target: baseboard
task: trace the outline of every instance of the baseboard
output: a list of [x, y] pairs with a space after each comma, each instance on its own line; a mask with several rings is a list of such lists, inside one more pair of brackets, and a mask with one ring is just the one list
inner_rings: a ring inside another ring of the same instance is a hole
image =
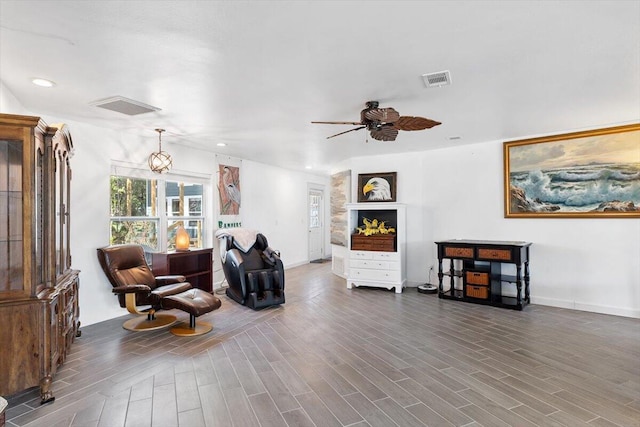
[[284, 268], [285, 270], [297, 267], [308, 264], [310, 262], [306, 261], [302, 261], [300, 262], [294, 263], [285, 265]]
[[611, 315], [633, 318], [640, 318], [640, 310], [636, 309], [629, 309], [625, 308], [590, 304], [567, 300], [562, 300], [540, 297], [535, 297], [531, 296], [531, 303], [541, 305], [576, 310]]

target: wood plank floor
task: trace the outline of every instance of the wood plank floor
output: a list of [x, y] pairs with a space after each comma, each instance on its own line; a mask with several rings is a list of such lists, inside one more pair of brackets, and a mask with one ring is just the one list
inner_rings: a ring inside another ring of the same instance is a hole
[[201, 318], [214, 324], [213, 332], [196, 338], [176, 338], [166, 330], [134, 334], [121, 328], [123, 317], [85, 327], [54, 381], [55, 403], [41, 406], [35, 389], [8, 398], [7, 426], [55, 427], [80, 426], [182, 426], [264, 426], [384, 426], [640, 426], [640, 320], [532, 305], [521, 312], [444, 300], [409, 289], [398, 295], [392, 291], [360, 288], [347, 291], [345, 281], [331, 274], [330, 263], [312, 264], [287, 270], [286, 305], [255, 312], [224, 297], [222, 308]]

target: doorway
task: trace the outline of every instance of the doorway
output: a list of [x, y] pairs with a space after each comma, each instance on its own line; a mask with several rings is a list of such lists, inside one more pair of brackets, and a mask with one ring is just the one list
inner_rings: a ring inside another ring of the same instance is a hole
[[308, 225], [309, 237], [308, 258], [310, 262], [318, 263], [323, 262], [324, 256], [324, 193], [323, 189], [313, 188], [309, 188], [308, 193], [308, 214], [309, 212]]

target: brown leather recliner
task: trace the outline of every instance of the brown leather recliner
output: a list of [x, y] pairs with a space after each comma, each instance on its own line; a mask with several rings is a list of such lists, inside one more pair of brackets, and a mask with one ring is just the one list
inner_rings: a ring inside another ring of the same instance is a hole
[[[126, 307], [131, 314], [143, 315], [127, 321], [122, 325], [125, 329], [134, 331], [153, 330], [169, 326], [176, 322], [176, 316], [168, 314], [157, 314], [155, 310], [162, 309], [162, 298], [180, 294], [192, 288], [191, 284], [185, 281], [185, 277], [180, 275], [164, 276], [154, 276], [146, 261], [142, 246], [135, 244], [124, 244], [105, 247], [97, 249], [99, 263], [112, 286], [113, 293], [117, 294], [121, 307]], [[139, 311], [137, 306], [151, 306], [145, 311]]]

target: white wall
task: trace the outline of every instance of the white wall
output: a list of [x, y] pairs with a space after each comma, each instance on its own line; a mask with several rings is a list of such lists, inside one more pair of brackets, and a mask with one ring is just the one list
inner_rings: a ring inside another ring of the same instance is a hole
[[[75, 150], [71, 162], [73, 173], [71, 192], [71, 250], [74, 268], [81, 270], [80, 279], [80, 321], [83, 326], [126, 314], [125, 310], [119, 307], [117, 299], [111, 292], [111, 287], [100, 268], [97, 260], [96, 249], [109, 244], [110, 189], [109, 180], [112, 164], [138, 165], [146, 171], [146, 159], [150, 152], [157, 149], [157, 136], [153, 131], [145, 138], [100, 128], [58, 117], [41, 116], [48, 123], [67, 123], [72, 136]], [[287, 268], [308, 262], [307, 189], [309, 183], [325, 189], [325, 217], [328, 218], [328, 197], [329, 177], [287, 170], [254, 162], [243, 160], [241, 174], [242, 201], [241, 214], [243, 226], [258, 229], [266, 235], [272, 247], [281, 250], [283, 262]], [[174, 160], [174, 171], [178, 173], [190, 173], [211, 175], [210, 197], [216, 197], [216, 153], [190, 150], [182, 146], [172, 146], [169, 138], [164, 138], [163, 148], [171, 154]], [[0, 88], [0, 112], [11, 114], [39, 114], [27, 111], [3, 84]], [[330, 240], [328, 227], [326, 227], [325, 251], [330, 252]], [[212, 244], [214, 230], [210, 227], [207, 240]], [[215, 277], [214, 282], [219, 283], [222, 277]]]
[[[81, 320], [85, 325], [123, 314], [98, 264], [95, 252], [97, 247], [107, 245], [109, 241], [109, 179], [110, 167], [113, 160], [135, 162], [146, 168], [146, 157], [156, 146], [155, 135], [144, 141], [130, 135], [112, 133], [77, 123], [69, 123], [76, 149], [73, 161], [74, 176], [72, 205], [74, 222], [72, 228], [72, 250], [75, 268], [81, 269], [82, 289], [80, 293]], [[286, 268], [308, 262], [307, 255], [307, 218], [306, 191], [308, 181], [328, 187], [328, 178], [314, 175], [291, 171], [250, 161], [243, 160], [241, 168], [241, 183], [242, 195], [241, 218], [244, 227], [258, 229], [267, 236], [270, 246], [280, 250]], [[184, 147], [172, 147], [168, 140], [163, 146], [174, 158], [174, 172], [211, 174], [211, 196], [215, 197], [217, 178], [215, 172], [217, 167], [214, 153], [189, 150]], [[208, 240], [212, 245], [214, 230], [210, 228]], [[222, 279], [218, 270], [214, 282], [219, 283]]]
[[[503, 189], [502, 142], [494, 142], [417, 153], [355, 158], [336, 165], [335, 171], [352, 169], [352, 200], [356, 200], [357, 173], [398, 171], [397, 201], [407, 204], [407, 274], [410, 285], [427, 282], [430, 265], [437, 265], [434, 241], [455, 238], [531, 241], [531, 295], [533, 303], [640, 318], [640, 219], [504, 219], [503, 214]], [[148, 153], [156, 148], [156, 138], [144, 139], [68, 121], [76, 149], [73, 161], [74, 179], [72, 189], [72, 250], [74, 267], [82, 270], [80, 299], [82, 324], [86, 325], [124, 314], [98, 266], [95, 249], [108, 243], [109, 197], [108, 178], [112, 159], [137, 163], [144, 167]], [[244, 160], [241, 183], [243, 194], [242, 220], [244, 226], [259, 229], [266, 234], [272, 246], [281, 250], [285, 264], [289, 267], [307, 262], [307, 182], [325, 187], [325, 219], [329, 218], [329, 178], [282, 169]], [[215, 157], [213, 153], [173, 150], [168, 140], [164, 147], [174, 155], [175, 169], [214, 174]], [[14, 96], [0, 83], [0, 111], [6, 113], [29, 114]], [[49, 123], [65, 121], [61, 117], [43, 118]], [[325, 248], [330, 248], [327, 225]]]
[[408, 240], [407, 273], [409, 283], [427, 282], [428, 265], [437, 265], [435, 241], [457, 238], [531, 241], [531, 293], [532, 303], [640, 318], [640, 219], [504, 219], [502, 141], [415, 153], [353, 159], [341, 165], [340, 170], [351, 169], [354, 195], [358, 173], [398, 171], [397, 201], [408, 205], [407, 216]]
[[24, 115], [28, 115], [29, 113], [20, 102], [13, 94], [4, 84], [1, 80], [0, 83], [0, 112], [10, 112], [13, 114]]
[[[280, 250], [285, 267], [290, 267], [308, 262], [308, 208], [307, 203], [308, 183], [315, 184], [313, 188], [320, 188], [324, 189], [325, 215], [328, 219], [329, 200], [328, 199], [329, 177], [302, 173], [266, 165], [243, 159], [241, 175], [242, 203], [241, 211], [243, 226], [260, 230], [269, 239], [269, 245]], [[330, 251], [330, 240], [328, 224], [325, 224], [325, 253]]]
[[[391, 155], [362, 157], [351, 159], [350, 166], [340, 170], [351, 169], [352, 173], [352, 195], [351, 200], [355, 202], [358, 200], [357, 188], [358, 184], [358, 174], [363, 173], [386, 172], [397, 172], [397, 185], [396, 202], [405, 204], [407, 209], [406, 259], [408, 287], [415, 286], [429, 282], [429, 269], [433, 264], [433, 247], [426, 243], [431, 240], [432, 223], [428, 220], [430, 213], [425, 208], [424, 199], [427, 193], [428, 185], [423, 179], [422, 168], [423, 153], [412, 153]], [[432, 275], [432, 282], [437, 278]]]

